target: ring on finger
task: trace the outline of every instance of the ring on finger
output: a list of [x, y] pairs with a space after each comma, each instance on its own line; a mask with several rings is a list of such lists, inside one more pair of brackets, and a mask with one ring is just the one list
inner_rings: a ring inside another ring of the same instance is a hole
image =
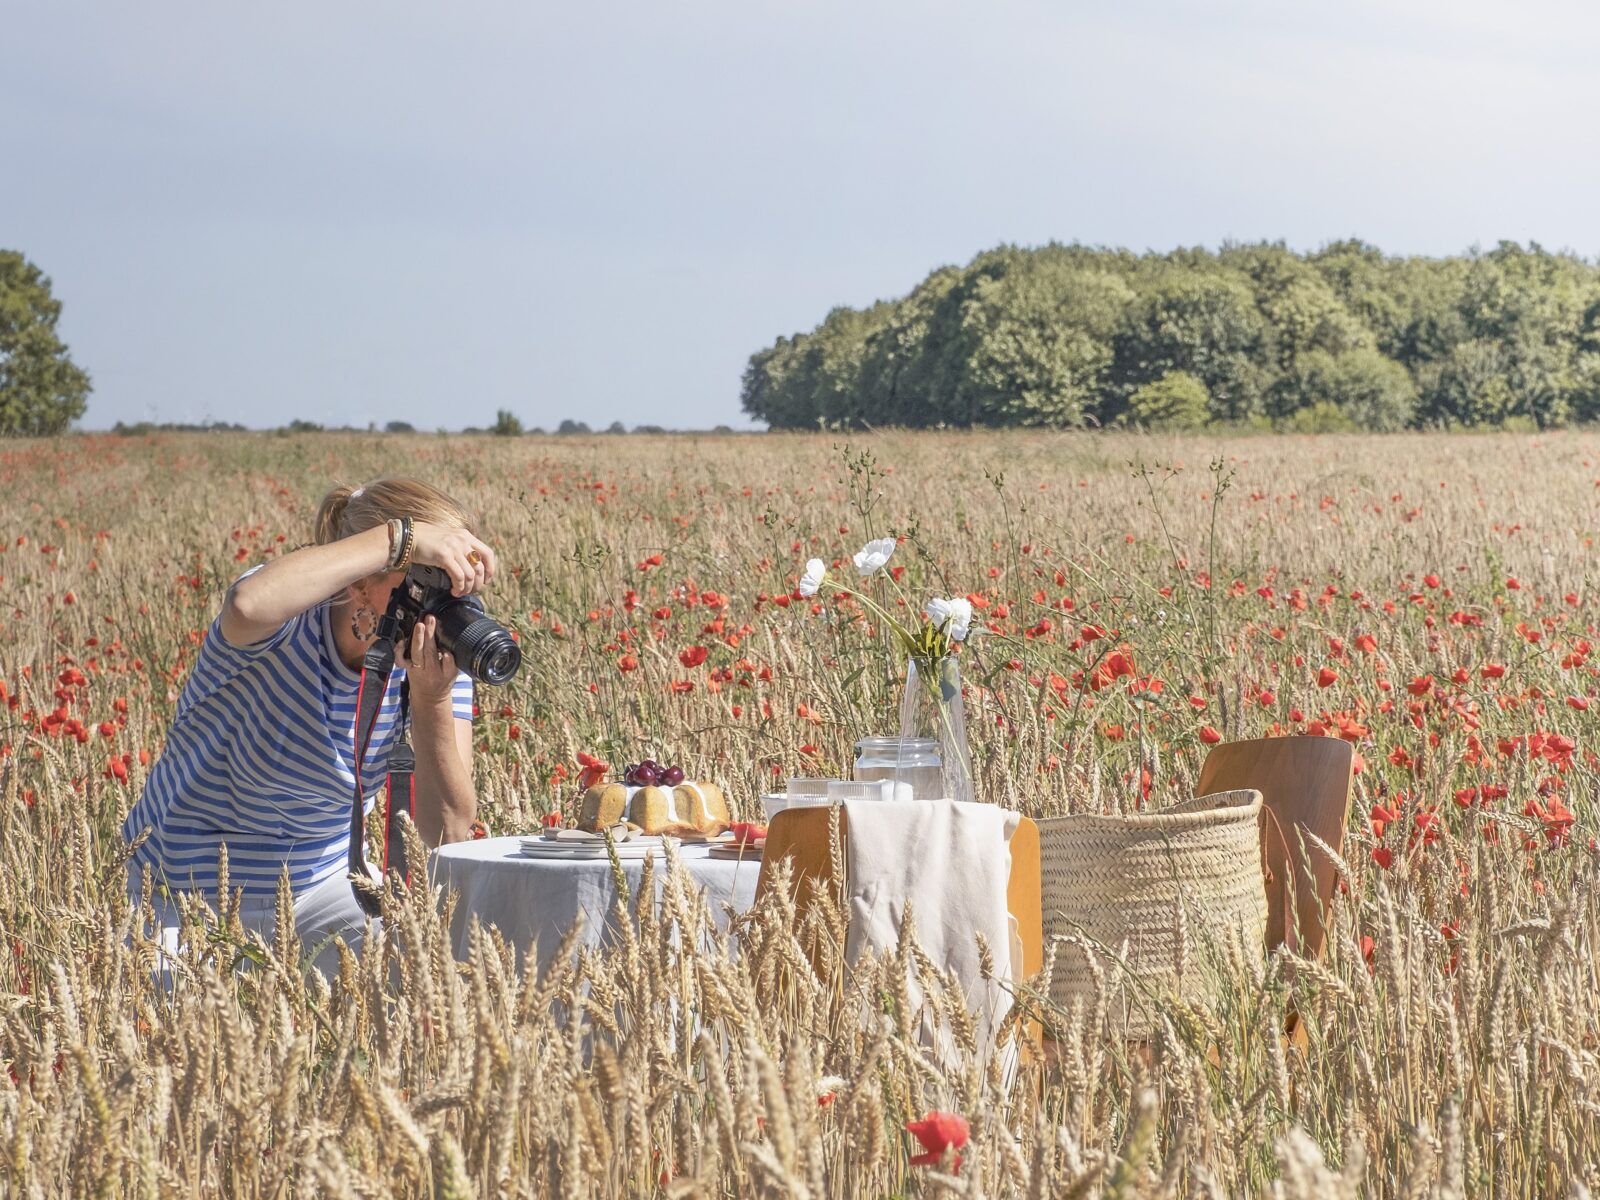
[[483, 560], [478, 550], [473, 549], [466, 556], [469, 563], [475, 566], [481, 565]]

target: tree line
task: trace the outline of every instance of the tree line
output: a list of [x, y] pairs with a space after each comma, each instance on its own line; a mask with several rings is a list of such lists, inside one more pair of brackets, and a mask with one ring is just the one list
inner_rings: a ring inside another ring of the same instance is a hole
[[[297, 417], [282, 426], [257, 431], [281, 435], [327, 433], [361, 433], [414, 434], [419, 431], [412, 423], [402, 420], [389, 420], [381, 426], [372, 421], [363, 427], [348, 424], [326, 425]], [[218, 432], [250, 432], [246, 425], [225, 421], [187, 422], [119, 421], [110, 429], [113, 434], [128, 436], [145, 436], [157, 433]], [[585, 422], [568, 418], [562, 420], [553, 432], [559, 435], [697, 434], [705, 431], [697, 429], [674, 429], [655, 424], [636, 424], [631, 430], [618, 420], [599, 430], [594, 430]], [[458, 432], [465, 435], [490, 434], [501, 436], [538, 436], [547, 433], [542, 427], [524, 428], [519, 418], [506, 410], [499, 410], [494, 424], [486, 427], [468, 426], [456, 432], [439, 426], [435, 433], [442, 435]], [[728, 434], [736, 431], [724, 424], [718, 424], [708, 431], [714, 434]]]
[[1302, 255], [1272, 242], [1144, 254], [1078, 245], [1005, 246], [980, 254], [967, 266], [936, 269], [906, 296], [860, 308], [836, 307], [813, 331], [784, 338], [750, 356], [740, 394], [745, 412], [778, 428], [885, 426], [1073, 426], [1123, 423], [1181, 427], [1222, 424], [1317, 431], [1468, 427], [1545, 428], [1600, 419], [1600, 266], [1577, 256], [1504, 241], [1491, 251], [1439, 258], [1389, 256], [1361, 241], [1341, 241]]

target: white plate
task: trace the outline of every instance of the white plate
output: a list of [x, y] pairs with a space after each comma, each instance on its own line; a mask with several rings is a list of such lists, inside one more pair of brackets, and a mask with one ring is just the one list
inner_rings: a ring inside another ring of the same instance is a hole
[[[605, 843], [599, 840], [592, 842], [578, 842], [537, 837], [525, 837], [520, 840], [520, 853], [526, 857], [583, 858], [605, 859], [610, 856]], [[660, 838], [639, 837], [628, 841], [613, 842], [615, 853], [619, 859], [638, 859], [661, 850]]]
[[708, 850], [709, 856], [721, 859], [759, 860], [763, 853], [765, 839], [761, 839], [747, 846], [727, 842], [711, 844]]
[[[598, 832], [562, 827], [564, 828], [543, 828], [538, 835], [525, 835], [525, 840], [557, 841], [580, 845], [587, 844], [603, 844], [604, 836]], [[626, 825], [617, 825], [610, 828], [612, 840], [618, 842], [629, 840], [630, 832]]]

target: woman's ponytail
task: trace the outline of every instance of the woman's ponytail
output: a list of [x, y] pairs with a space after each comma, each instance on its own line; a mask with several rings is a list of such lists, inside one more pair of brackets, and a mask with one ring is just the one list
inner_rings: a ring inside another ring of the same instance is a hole
[[360, 489], [341, 483], [329, 491], [322, 501], [316, 516], [314, 538], [316, 544], [328, 544], [345, 537], [344, 522], [347, 507], [353, 493]]

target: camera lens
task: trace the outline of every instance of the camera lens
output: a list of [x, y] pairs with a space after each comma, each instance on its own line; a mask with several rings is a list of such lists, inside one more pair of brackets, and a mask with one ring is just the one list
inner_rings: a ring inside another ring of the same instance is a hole
[[475, 679], [495, 686], [508, 682], [520, 667], [521, 655], [517, 641], [499, 623], [485, 614], [474, 598], [459, 598], [446, 603], [435, 610], [438, 639], [441, 647], [453, 655], [458, 666]]

